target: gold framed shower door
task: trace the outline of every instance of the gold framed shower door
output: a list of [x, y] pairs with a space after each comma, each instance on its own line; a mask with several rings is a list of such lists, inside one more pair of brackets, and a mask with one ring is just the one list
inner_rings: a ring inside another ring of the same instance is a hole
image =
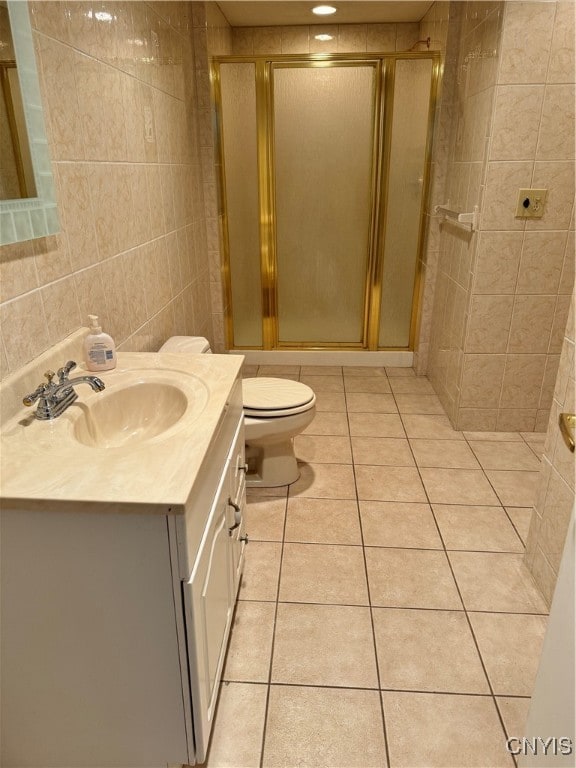
[[[426, 212], [429, 202], [430, 170], [434, 121], [441, 73], [441, 58], [438, 52], [407, 52], [375, 54], [331, 54], [252, 56], [223, 56], [213, 58], [211, 74], [216, 111], [217, 143], [219, 153], [221, 234], [223, 255], [222, 272], [226, 297], [226, 326], [228, 349], [288, 349], [413, 350], [419, 322]], [[364, 279], [364, 300], [361, 341], [356, 342], [279, 341], [277, 243], [276, 238], [275, 163], [273, 93], [274, 70], [282, 68], [316, 68], [374, 66], [371, 180], [371, 203], [368, 239], [368, 253]], [[390, 167], [396, 62], [403, 59], [426, 59], [431, 61], [430, 98], [429, 102], [416, 261], [412, 290], [412, 304], [408, 346], [379, 346], [381, 297], [385, 255], [383, 246], [386, 234], [386, 215], [388, 204], [388, 171]], [[236, 344], [234, 336], [233, 309], [224, 152], [224, 134], [220, 72], [220, 65], [229, 63], [253, 64], [255, 69], [258, 188], [258, 224], [260, 239], [260, 258], [262, 345]]]

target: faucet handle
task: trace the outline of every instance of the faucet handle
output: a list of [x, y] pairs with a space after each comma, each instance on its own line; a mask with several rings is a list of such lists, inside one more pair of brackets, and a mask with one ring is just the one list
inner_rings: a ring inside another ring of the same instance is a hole
[[67, 380], [69, 374], [77, 365], [75, 361], [68, 361], [65, 365], [58, 370], [58, 376], [61, 383]]
[[33, 405], [35, 401], [46, 393], [46, 385], [40, 384], [34, 392], [27, 395], [23, 398], [23, 404], [28, 407]]
[[27, 395], [23, 399], [23, 404], [27, 406], [32, 406], [36, 400], [47, 395], [55, 385], [52, 384], [52, 380], [56, 374], [52, 371], [48, 370], [44, 373], [44, 377], [48, 380], [46, 384], [40, 384], [35, 391]]

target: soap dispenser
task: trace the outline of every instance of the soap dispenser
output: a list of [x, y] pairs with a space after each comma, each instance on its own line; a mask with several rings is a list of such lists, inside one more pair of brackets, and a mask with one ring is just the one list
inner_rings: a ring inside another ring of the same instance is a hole
[[86, 368], [91, 371], [103, 371], [115, 368], [117, 363], [115, 344], [111, 336], [102, 332], [102, 329], [98, 321], [98, 317], [94, 315], [89, 315], [90, 327], [90, 331], [84, 341], [84, 356]]

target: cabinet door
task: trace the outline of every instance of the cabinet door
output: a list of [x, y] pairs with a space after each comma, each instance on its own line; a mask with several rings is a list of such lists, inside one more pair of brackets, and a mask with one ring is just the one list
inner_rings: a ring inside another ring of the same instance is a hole
[[235, 599], [240, 583], [244, 560], [244, 553], [247, 539], [245, 522], [246, 498], [246, 468], [244, 434], [243, 419], [239, 426], [230, 454], [230, 483], [231, 503], [229, 507], [229, 513], [230, 528], [240, 519], [240, 525], [231, 531], [230, 546], [232, 592]]
[[234, 601], [240, 585], [241, 576], [244, 562], [244, 554], [247, 541], [247, 537], [245, 515], [246, 501], [245, 484], [242, 483], [233, 505], [229, 505], [230, 527], [240, 518], [240, 525], [231, 531], [229, 539], [230, 565], [230, 572], [231, 588]]
[[206, 755], [211, 727], [216, 705], [219, 685], [233, 611], [235, 594], [232, 593], [230, 574], [230, 537], [228, 527], [229, 490], [228, 467], [222, 478], [191, 578], [188, 583], [183, 584], [187, 626], [196, 748], [196, 762], [204, 762]]

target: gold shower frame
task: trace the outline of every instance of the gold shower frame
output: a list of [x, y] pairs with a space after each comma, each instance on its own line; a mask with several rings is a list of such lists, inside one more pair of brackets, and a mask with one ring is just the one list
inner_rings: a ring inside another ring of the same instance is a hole
[[[420, 320], [426, 216], [429, 206], [433, 133], [442, 69], [440, 51], [385, 53], [223, 56], [213, 57], [211, 64], [211, 78], [215, 105], [220, 194], [221, 236], [223, 254], [222, 273], [226, 303], [225, 320], [228, 349], [299, 350], [325, 349], [383, 351], [414, 351]], [[363, 337], [362, 342], [279, 342], [278, 333], [276, 248], [274, 238], [274, 169], [272, 72], [275, 66], [294, 66], [319, 67], [370, 65], [375, 67], [372, 175], [372, 208], [370, 214], [369, 248], [365, 281]], [[387, 181], [390, 161], [395, 74], [396, 61], [404, 59], [432, 60], [432, 69], [418, 241], [412, 299], [412, 308], [408, 347], [378, 347], [384, 252], [388, 186]], [[255, 65], [257, 145], [259, 196], [260, 265], [262, 304], [262, 346], [234, 345], [234, 336], [230, 259], [225, 188], [224, 144], [220, 79], [221, 63], [250, 63]]]

